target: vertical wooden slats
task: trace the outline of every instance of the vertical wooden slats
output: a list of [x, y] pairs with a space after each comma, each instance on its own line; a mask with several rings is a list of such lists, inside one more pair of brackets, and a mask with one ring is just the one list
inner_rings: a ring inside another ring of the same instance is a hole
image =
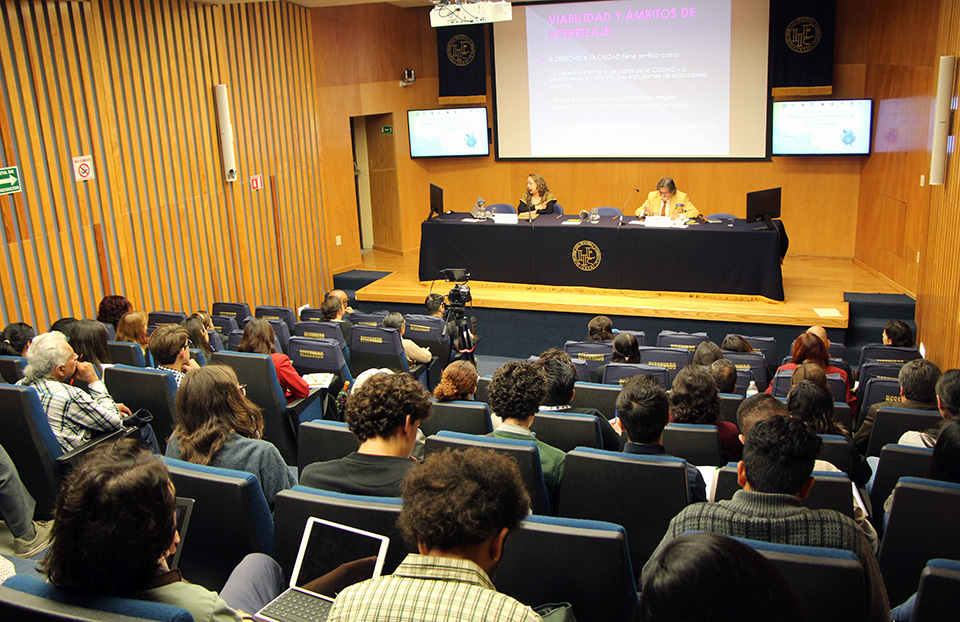
[[[193, 311], [217, 300], [236, 300], [256, 304], [296, 304], [316, 298], [316, 289], [325, 277], [319, 251], [319, 166], [308, 10], [282, 1], [214, 6], [183, 0], [4, 1], [0, 12], [0, 60], [7, 97], [0, 106], [0, 145], [3, 165], [19, 165], [26, 184], [22, 195], [0, 197], [4, 248], [0, 255], [0, 303], [5, 323], [23, 319], [44, 330], [59, 316], [90, 317], [103, 294], [123, 293], [139, 308]], [[240, 180], [233, 184], [224, 183], [212, 87], [220, 82], [229, 85]], [[89, 182], [74, 182], [70, 156], [92, 154], [97, 179]], [[246, 180], [255, 172], [264, 176], [265, 190], [252, 193]]]

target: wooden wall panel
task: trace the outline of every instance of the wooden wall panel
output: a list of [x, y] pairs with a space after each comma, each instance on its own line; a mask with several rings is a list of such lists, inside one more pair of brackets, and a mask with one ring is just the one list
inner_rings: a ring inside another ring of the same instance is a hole
[[[183, 0], [6, 1], [0, 8], [0, 58], [4, 103], [0, 108], [0, 164], [20, 166], [25, 192], [0, 198], [5, 243], [0, 256], [0, 310], [4, 323], [23, 319], [42, 331], [60, 316], [92, 317], [103, 294], [124, 293], [141, 309], [197, 310], [217, 300], [237, 300], [255, 304], [319, 304], [330, 276], [326, 267], [320, 188], [320, 158], [311, 19], [308, 10], [283, 1], [214, 6]], [[223, 181], [213, 88], [218, 83], [228, 84], [240, 180], [232, 185]], [[74, 182], [71, 156], [93, 155], [95, 181]], [[247, 180], [254, 174], [263, 174], [264, 190], [253, 192]]]

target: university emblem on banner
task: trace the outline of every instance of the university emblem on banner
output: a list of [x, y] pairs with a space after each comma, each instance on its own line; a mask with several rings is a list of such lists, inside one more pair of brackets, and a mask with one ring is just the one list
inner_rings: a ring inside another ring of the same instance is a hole
[[446, 47], [446, 52], [448, 60], [453, 64], [462, 67], [468, 65], [475, 59], [477, 48], [473, 40], [468, 36], [464, 34], [458, 34], [451, 38]]
[[577, 268], [585, 272], [594, 270], [600, 265], [601, 259], [601, 252], [598, 246], [590, 241], [584, 240], [575, 244], [572, 250], [572, 258], [574, 263]]
[[785, 39], [787, 47], [791, 50], [797, 53], [806, 53], [811, 51], [816, 48], [820, 41], [823, 33], [819, 23], [812, 17], [800, 16], [789, 23], [785, 31]]

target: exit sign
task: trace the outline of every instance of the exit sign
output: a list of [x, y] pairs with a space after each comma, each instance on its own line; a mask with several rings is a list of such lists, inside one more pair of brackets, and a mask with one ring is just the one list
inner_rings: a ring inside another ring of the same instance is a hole
[[391, 125], [381, 125], [380, 129], [381, 133], [381, 134], [388, 135], [393, 135], [394, 133], [394, 127]]

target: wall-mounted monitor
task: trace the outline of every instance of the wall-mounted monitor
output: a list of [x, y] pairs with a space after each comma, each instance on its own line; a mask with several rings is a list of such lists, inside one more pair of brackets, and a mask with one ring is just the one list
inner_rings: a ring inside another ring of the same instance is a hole
[[412, 158], [431, 157], [489, 156], [487, 109], [483, 107], [472, 108], [452, 108], [408, 111], [408, 122], [410, 154]]
[[774, 102], [772, 116], [772, 154], [776, 156], [799, 155], [869, 155], [871, 148], [872, 100], [868, 99], [850, 100], [824, 100], [782, 101]]

